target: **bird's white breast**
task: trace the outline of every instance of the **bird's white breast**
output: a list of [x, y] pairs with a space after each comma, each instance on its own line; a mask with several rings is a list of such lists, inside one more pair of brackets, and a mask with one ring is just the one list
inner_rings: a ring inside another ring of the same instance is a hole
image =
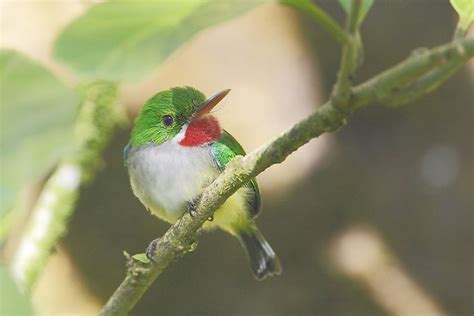
[[215, 163], [211, 155], [211, 151], [208, 146], [184, 147], [172, 140], [159, 145], [149, 145], [131, 149], [127, 161], [127, 165], [133, 190], [135, 194], [141, 201], [146, 206], [157, 215], [170, 222], [174, 222], [187, 207], [187, 203], [199, 197], [203, 190], [207, 186], [217, 177], [218, 173]]

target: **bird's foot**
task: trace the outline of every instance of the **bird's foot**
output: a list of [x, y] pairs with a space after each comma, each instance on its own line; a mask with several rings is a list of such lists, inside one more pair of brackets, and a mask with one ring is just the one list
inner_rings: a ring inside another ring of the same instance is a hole
[[159, 239], [160, 238], [156, 239], [151, 242], [150, 243], [146, 249], [146, 254], [147, 258], [156, 263], [157, 263], [157, 261], [155, 255], [156, 247], [159, 240]]
[[[191, 217], [195, 217], [197, 214], [196, 210], [200, 200], [200, 196], [193, 200], [189, 202], [188, 201], [187, 210]], [[212, 221], [214, 220], [214, 216], [212, 215], [208, 217], [208, 221]]]
[[193, 201], [188, 202], [187, 209], [187, 210], [191, 217], [195, 217], [197, 214], [196, 210], [200, 200], [200, 197], [198, 197], [192, 200]]

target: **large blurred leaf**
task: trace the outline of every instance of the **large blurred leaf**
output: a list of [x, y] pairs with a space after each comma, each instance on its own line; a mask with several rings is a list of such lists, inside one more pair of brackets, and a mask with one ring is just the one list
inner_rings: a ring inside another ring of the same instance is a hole
[[180, 45], [201, 30], [207, 27], [241, 14], [254, 7], [270, 0], [182, 0], [178, 1], [128, 0], [117, 0], [96, 5], [83, 15], [71, 23], [59, 37], [55, 45], [54, 54], [57, 59], [68, 65], [83, 77], [114, 80], [132, 80], [143, 79], [158, 65]]
[[7, 270], [2, 266], [0, 266], [0, 315], [19, 315], [24, 316], [33, 315], [32, 309], [30, 304], [28, 300], [24, 295], [20, 293], [14, 282], [10, 276]]
[[[357, 25], [360, 25], [364, 20], [368, 12], [373, 4], [374, 0], [361, 0], [361, 6], [359, 15], [357, 21]], [[346, 13], [347, 14], [351, 13], [353, 0], [338, 0], [340, 4]]]
[[1, 178], [0, 183], [0, 220], [7, 210], [12, 207], [12, 202], [19, 188], [27, 181], [36, 179], [47, 171], [58, 159], [65, 150], [71, 138], [73, 121], [76, 110], [77, 99], [75, 93], [54, 77], [49, 71], [16, 52], [9, 50], [1, 50], [0, 55], [0, 114], [1, 118], [0, 159]]
[[467, 30], [470, 24], [474, 22], [474, 0], [450, 0], [451, 3], [453, 7], [454, 7], [460, 18], [459, 22], [459, 26], [463, 31]]

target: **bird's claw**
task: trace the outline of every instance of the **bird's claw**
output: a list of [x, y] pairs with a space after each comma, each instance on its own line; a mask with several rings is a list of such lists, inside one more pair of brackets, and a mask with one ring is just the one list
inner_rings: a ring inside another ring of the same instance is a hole
[[[187, 210], [188, 212], [191, 217], [195, 217], [197, 215], [197, 211], [196, 210], [200, 200], [200, 197], [198, 197], [193, 200], [189, 202], [188, 201]], [[214, 216], [212, 215], [208, 217], [208, 221], [212, 221], [214, 220]]]
[[196, 210], [199, 203], [199, 197], [189, 202], [188, 203], [187, 208], [188, 212], [191, 217], [195, 217], [197, 214]]
[[146, 249], [146, 254], [147, 258], [156, 263], [157, 261], [155, 258], [155, 254], [157, 243], [159, 240], [160, 239], [156, 239], [151, 242], [150, 243]]

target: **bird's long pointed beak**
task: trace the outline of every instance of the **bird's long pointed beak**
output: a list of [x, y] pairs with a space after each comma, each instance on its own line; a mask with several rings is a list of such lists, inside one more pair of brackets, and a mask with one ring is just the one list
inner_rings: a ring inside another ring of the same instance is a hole
[[214, 95], [209, 98], [202, 104], [199, 107], [196, 111], [193, 116], [193, 119], [199, 118], [211, 112], [211, 110], [231, 91], [231, 89], [226, 89]]

